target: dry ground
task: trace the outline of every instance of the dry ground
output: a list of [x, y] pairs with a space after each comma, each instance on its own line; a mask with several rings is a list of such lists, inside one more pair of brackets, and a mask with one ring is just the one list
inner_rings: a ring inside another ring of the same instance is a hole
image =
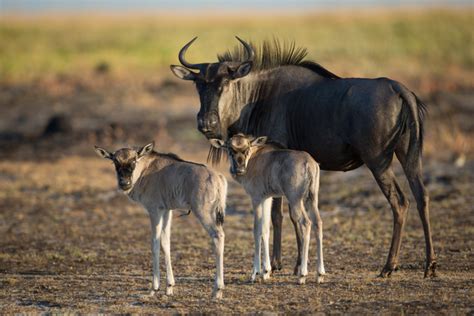
[[[138, 93], [133, 86], [121, 94], [123, 87], [112, 82], [115, 91], [98, 93], [100, 82], [90, 86], [64, 78], [46, 89], [40, 85], [26, 88], [3, 86], [1, 96], [4, 106], [0, 144], [0, 309], [4, 313], [33, 312], [115, 312], [126, 313], [189, 312], [281, 312], [374, 313], [469, 314], [474, 312], [474, 187], [474, 165], [469, 141], [472, 137], [472, 91], [424, 95], [430, 107], [425, 160], [425, 178], [431, 194], [432, 228], [439, 265], [439, 277], [423, 280], [424, 240], [421, 226], [415, 207], [411, 206], [400, 258], [401, 269], [388, 279], [376, 278], [384, 262], [389, 246], [392, 222], [389, 207], [366, 168], [347, 173], [323, 172], [320, 197], [324, 223], [324, 240], [327, 275], [325, 283], [315, 284], [315, 242], [312, 240], [310, 273], [307, 285], [299, 286], [291, 273], [296, 253], [293, 230], [287, 215], [284, 222], [283, 270], [274, 274], [267, 283], [249, 284], [252, 259], [252, 216], [248, 199], [236, 183], [231, 182], [226, 220], [225, 278], [226, 288], [223, 301], [215, 302], [210, 299], [214, 267], [214, 259], [208, 237], [193, 216], [175, 218], [172, 233], [172, 259], [177, 282], [174, 297], [166, 297], [162, 291], [154, 297], [142, 297], [149, 291], [151, 270], [150, 232], [147, 214], [118, 192], [112, 165], [94, 156], [91, 145], [99, 144], [112, 149], [120, 145], [143, 143], [154, 137], [160, 150], [176, 152], [188, 159], [205, 161], [207, 144], [195, 130], [196, 98], [189, 86], [177, 86], [174, 81], [162, 81], [156, 90], [153, 83], [136, 85], [147, 88], [147, 93]], [[72, 118], [72, 131], [45, 136], [40, 133], [48, 118], [58, 111]]]

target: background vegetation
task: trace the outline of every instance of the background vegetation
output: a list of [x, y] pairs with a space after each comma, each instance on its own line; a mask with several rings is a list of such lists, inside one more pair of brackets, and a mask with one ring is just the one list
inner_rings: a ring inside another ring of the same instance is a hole
[[147, 76], [177, 62], [177, 50], [195, 35], [200, 37], [189, 53], [189, 59], [195, 61], [213, 61], [218, 53], [236, 44], [234, 34], [253, 41], [274, 37], [290, 40], [308, 49], [309, 57], [342, 75], [357, 76], [391, 76], [396, 75], [433, 81], [455, 77], [466, 84], [472, 84], [470, 76], [474, 67], [474, 47], [473, 10], [383, 11], [375, 10], [366, 12], [331, 12], [313, 13], [302, 16], [284, 16], [280, 14], [273, 16], [242, 15], [206, 16], [177, 15], [87, 16], [69, 16], [3, 17], [0, 23], [0, 76], [5, 79], [19, 81], [41, 78], [53, 74], [82, 74], [86, 71], [105, 67], [117, 76], [130, 75]]

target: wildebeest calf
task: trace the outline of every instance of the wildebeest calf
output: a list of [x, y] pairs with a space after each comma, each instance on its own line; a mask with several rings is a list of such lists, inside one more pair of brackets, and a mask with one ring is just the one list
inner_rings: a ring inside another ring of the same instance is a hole
[[139, 149], [124, 148], [111, 153], [100, 147], [94, 148], [101, 157], [113, 160], [116, 169], [119, 188], [125, 192], [129, 198], [143, 205], [147, 210], [151, 219], [152, 237], [151, 244], [153, 259], [153, 279], [151, 296], [159, 289], [160, 281], [159, 260], [160, 250], [159, 252], [160, 243], [165, 256], [167, 283], [166, 295], [172, 295], [175, 282], [171, 265], [170, 250], [170, 239], [172, 210], [190, 210], [195, 214], [212, 239], [216, 256], [216, 276], [213, 294], [216, 298], [221, 298], [224, 286], [223, 271], [224, 232], [222, 227], [224, 219], [225, 204], [227, 191], [227, 183], [225, 177], [203, 165], [185, 161], [172, 154], [164, 154], [153, 151], [154, 143], [151, 143]]
[[313, 220], [317, 230], [317, 277], [318, 284], [325, 273], [323, 260], [322, 239], [322, 223], [318, 208], [319, 172], [319, 166], [307, 152], [283, 149], [275, 144], [266, 143], [267, 137], [260, 137], [256, 138], [239, 133], [235, 135], [226, 142], [219, 139], [210, 139], [211, 144], [217, 148], [226, 148], [231, 161], [230, 171], [233, 176], [245, 189], [252, 199], [254, 210], [254, 230], [255, 246], [254, 265], [251, 280], [255, 281], [257, 275], [261, 273], [261, 242], [263, 238], [264, 269], [263, 274], [263, 280], [270, 278], [271, 267], [269, 251], [269, 241], [272, 198], [285, 196], [288, 200], [290, 207], [290, 215], [303, 236], [302, 249], [300, 256], [301, 264], [299, 271], [299, 283], [304, 284], [307, 273], [307, 262], [309, 247], [311, 224]]

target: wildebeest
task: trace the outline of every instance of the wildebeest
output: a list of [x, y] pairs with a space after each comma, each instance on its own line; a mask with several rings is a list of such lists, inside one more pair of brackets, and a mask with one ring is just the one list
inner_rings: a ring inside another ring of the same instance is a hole
[[264, 269], [263, 274], [264, 280], [269, 278], [271, 270], [269, 250], [269, 243], [271, 208], [271, 197], [286, 197], [290, 206], [290, 216], [297, 226], [303, 237], [298, 283], [304, 284], [307, 273], [307, 264], [311, 227], [311, 223], [315, 223], [317, 246], [317, 283], [321, 281], [325, 272], [323, 260], [322, 239], [322, 221], [319, 213], [318, 204], [319, 178], [319, 166], [309, 154], [303, 151], [283, 149], [277, 144], [267, 141], [267, 137], [263, 136], [257, 138], [239, 133], [225, 141], [218, 139], [210, 139], [211, 144], [218, 149], [225, 148], [230, 158], [231, 167], [230, 171], [236, 181], [243, 185], [246, 192], [250, 195], [254, 210], [254, 230], [255, 250], [253, 270], [251, 280], [255, 281], [257, 275], [261, 275], [261, 243], [263, 238]]
[[124, 148], [111, 153], [101, 147], [95, 147], [97, 153], [102, 157], [112, 160], [115, 166], [119, 188], [124, 191], [130, 199], [139, 203], [146, 208], [150, 216], [152, 232], [151, 246], [153, 258], [153, 279], [151, 295], [158, 291], [160, 284], [160, 272], [159, 267], [160, 243], [165, 257], [167, 284], [166, 295], [172, 295], [175, 282], [171, 265], [170, 248], [170, 242], [172, 210], [190, 210], [195, 214], [212, 239], [216, 256], [216, 276], [213, 296], [221, 299], [224, 286], [223, 271], [224, 233], [223, 226], [227, 188], [227, 183], [225, 177], [203, 165], [185, 161], [173, 154], [164, 154], [153, 151], [154, 142], [139, 149]]
[[[364, 164], [369, 168], [393, 210], [393, 234], [388, 259], [380, 274], [381, 277], [389, 276], [397, 266], [402, 234], [409, 204], [396, 179], [391, 166], [394, 154], [401, 163], [415, 199], [424, 230], [426, 249], [425, 276], [435, 275], [436, 259], [431, 236], [429, 214], [429, 198], [422, 179], [423, 120], [426, 108], [416, 95], [399, 82], [386, 78], [369, 79], [357, 78], [341, 78], [316, 63], [304, 60], [307, 51], [291, 46], [283, 49], [278, 41], [263, 43], [261, 50], [256, 52], [254, 46], [238, 38], [243, 46], [219, 56], [219, 62], [193, 64], [185, 60], [185, 53], [196, 37], [180, 49], [179, 60], [184, 67], [172, 65], [170, 70], [181, 79], [194, 81], [200, 98], [201, 107], [197, 115], [198, 129], [209, 139], [214, 138], [225, 139], [239, 132], [256, 136], [267, 136], [288, 148], [306, 151], [319, 162], [321, 169], [326, 170], [346, 171], [355, 169]], [[281, 226], [281, 199], [273, 202], [272, 221], [274, 225], [274, 243], [273, 268], [280, 268]]]

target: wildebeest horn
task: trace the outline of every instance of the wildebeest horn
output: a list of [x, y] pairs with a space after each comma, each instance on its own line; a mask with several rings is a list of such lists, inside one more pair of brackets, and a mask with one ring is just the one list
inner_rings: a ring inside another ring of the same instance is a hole
[[242, 43], [242, 44], [245, 48], [247, 53], [247, 61], [253, 61], [255, 56], [255, 53], [252, 47], [247, 43], [243, 40], [237, 36], [236, 35], [237, 40]]
[[186, 52], [189, 47], [197, 38], [198, 37], [194, 37], [191, 41], [186, 44], [180, 51], [179, 54], [179, 60], [183, 66], [184, 66], [191, 69], [200, 69], [199, 64], [192, 64], [187, 62], [184, 57]]

